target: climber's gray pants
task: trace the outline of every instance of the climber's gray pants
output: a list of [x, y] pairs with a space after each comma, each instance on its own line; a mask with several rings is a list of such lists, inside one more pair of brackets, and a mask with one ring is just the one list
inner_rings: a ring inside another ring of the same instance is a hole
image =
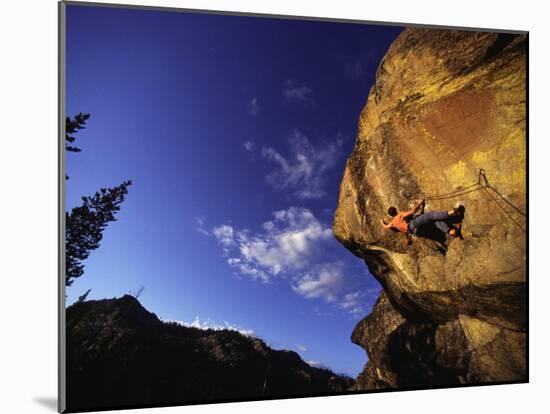
[[420, 230], [422, 226], [432, 223], [442, 232], [447, 233], [451, 228], [449, 224], [445, 220], [449, 220], [449, 216], [447, 211], [433, 211], [422, 214], [409, 222], [409, 229], [410, 233], [415, 234]]

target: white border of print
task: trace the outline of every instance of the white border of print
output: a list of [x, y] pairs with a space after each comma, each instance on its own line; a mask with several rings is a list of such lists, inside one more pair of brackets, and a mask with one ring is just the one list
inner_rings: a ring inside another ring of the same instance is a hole
[[[2, 64], [1, 69], [2, 111], [0, 160], [2, 197], [0, 211], [2, 220], [0, 314], [3, 331], [0, 352], [2, 399], [0, 406], [3, 412], [51, 413], [55, 411], [57, 390], [57, 81], [57, 0], [6, 1], [0, 15], [0, 31], [2, 42]], [[546, 50], [550, 40], [543, 2], [528, 2], [464, 0], [460, 2], [394, 0], [390, 2], [359, 2], [355, 0], [341, 0], [337, 2], [318, 2], [303, 0], [237, 0], [123, 1], [110, 3], [131, 3], [150, 6], [161, 6], [245, 12], [458, 26], [501, 28], [530, 31], [530, 198], [531, 214], [530, 243], [530, 384], [513, 385], [297, 399], [125, 411], [129, 413], [185, 412], [190, 413], [278, 413], [282, 411], [327, 412], [349, 412], [357, 410], [403, 412], [439, 413], [443, 410], [448, 414], [488, 410], [501, 413], [516, 413], [540, 406], [546, 401], [548, 364], [547, 294], [550, 290], [545, 263], [546, 236], [534, 226], [545, 221], [543, 215], [549, 204], [544, 190], [548, 187], [544, 171], [548, 156], [548, 76], [549, 56]]]

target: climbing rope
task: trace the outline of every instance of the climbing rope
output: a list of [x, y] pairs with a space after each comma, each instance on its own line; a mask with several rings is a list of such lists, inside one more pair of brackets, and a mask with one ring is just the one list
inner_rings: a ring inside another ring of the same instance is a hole
[[465, 187], [462, 187], [452, 192], [425, 197], [426, 200], [439, 200], [456, 197], [456, 196], [461, 194], [462, 192], [466, 193], [474, 191], [478, 191], [477, 190], [480, 185], [479, 183], [475, 183]]
[[[526, 232], [525, 228], [512, 217], [510, 213], [505, 210], [497, 201], [497, 200], [489, 191], [488, 187], [484, 187], [487, 193], [493, 200], [498, 207], [503, 211], [505, 215], [524, 232]], [[524, 213], [517, 209], [516, 210], [525, 217], [526, 217]], [[514, 207], [515, 208], [516, 207], [512, 205], [512, 207]]]
[[[483, 190], [491, 197], [495, 203], [508, 217], [513, 222], [523, 231], [526, 232], [525, 228], [513, 218], [509, 212], [504, 209], [497, 199], [491, 192], [491, 191], [513, 209], [526, 219], [526, 213], [524, 212], [508, 200], [495, 188], [489, 183], [484, 169], [480, 167], [478, 174], [478, 180], [470, 185], [456, 189], [456, 190], [446, 193], [424, 196], [423, 198], [427, 201], [437, 201], [459, 197], [472, 192]], [[417, 198], [419, 197], [411, 197], [405, 194], [402, 194], [409, 199]]]
[[461, 187], [454, 191], [447, 193], [425, 196], [424, 199], [428, 201], [429, 200], [435, 201], [436, 200], [442, 200], [456, 197], [472, 192], [477, 191], [488, 185], [488, 181], [484, 169], [480, 168], [478, 175], [478, 181], [470, 185], [465, 187]]

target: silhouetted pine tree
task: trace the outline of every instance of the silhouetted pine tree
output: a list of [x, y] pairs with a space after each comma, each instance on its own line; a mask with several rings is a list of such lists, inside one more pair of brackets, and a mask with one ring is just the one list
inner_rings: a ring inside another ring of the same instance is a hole
[[66, 117], [66, 135], [65, 150], [72, 152], [79, 152], [82, 150], [78, 147], [71, 145], [75, 140], [74, 134], [80, 130], [85, 129], [86, 121], [90, 118], [90, 114], [79, 113], [72, 120], [70, 117]]
[[[66, 260], [66, 286], [70, 286], [75, 278], [82, 276], [84, 269], [83, 261], [88, 258], [91, 252], [99, 247], [103, 231], [110, 222], [116, 221], [116, 214], [120, 209], [120, 205], [124, 200], [132, 181], [128, 180], [116, 187], [110, 188], [102, 188], [92, 196], [82, 196], [83, 205], [73, 208], [70, 212], [66, 212], [66, 233], [65, 238]], [[76, 138], [72, 135], [82, 129], [91, 115], [80, 113], [73, 119], [66, 117], [66, 150], [79, 153], [80, 149], [71, 145]]]
[[66, 211], [66, 286], [71, 285], [73, 278], [80, 277], [83, 273], [84, 266], [81, 262], [88, 258], [91, 251], [97, 249], [100, 245], [103, 230], [107, 227], [108, 223], [116, 220], [115, 214], [120, 210], [120, 205], [124, 200], [132, 181], [125, 181], [119, 186], [112, 188], [102, 188], [91, 197], [86, 196], [82, 197], [83, 204], [72, 209], [70, 213]]

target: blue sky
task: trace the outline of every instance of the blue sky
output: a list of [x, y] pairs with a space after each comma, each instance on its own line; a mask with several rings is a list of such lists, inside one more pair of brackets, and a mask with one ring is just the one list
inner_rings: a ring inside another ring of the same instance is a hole
[[85, 274], [68, 288], [68, 304], [91, 287], [90, 299], [117, 297], [144, 286], [141, 303], [161, 318], [204, 327], [228, 327], [261, 337], [274, 348], [295, 349], [304, 359], [355, 377], [366, 361], [365, 351], [350, 342], [350, 335], [357, 321], [367, 314], [381, 289], [363, 263], [333, 239], [331, 225], [346, 158], [353, 148], [359, 113], [364, 105], [380, 59], [402, 29], [397, 27], [78, 6], [67, 7], [67, 114], [92, 113], [87, 128], [78, 133], [76, 144], [83, 152], [67, 154], [67, 207], [77, 206], [82, 195], [92, 195], [98, 188], [115, 186], [127, 179], [134, 180], [116, 221], [107, 228], [100, 248], [86, 261]]

